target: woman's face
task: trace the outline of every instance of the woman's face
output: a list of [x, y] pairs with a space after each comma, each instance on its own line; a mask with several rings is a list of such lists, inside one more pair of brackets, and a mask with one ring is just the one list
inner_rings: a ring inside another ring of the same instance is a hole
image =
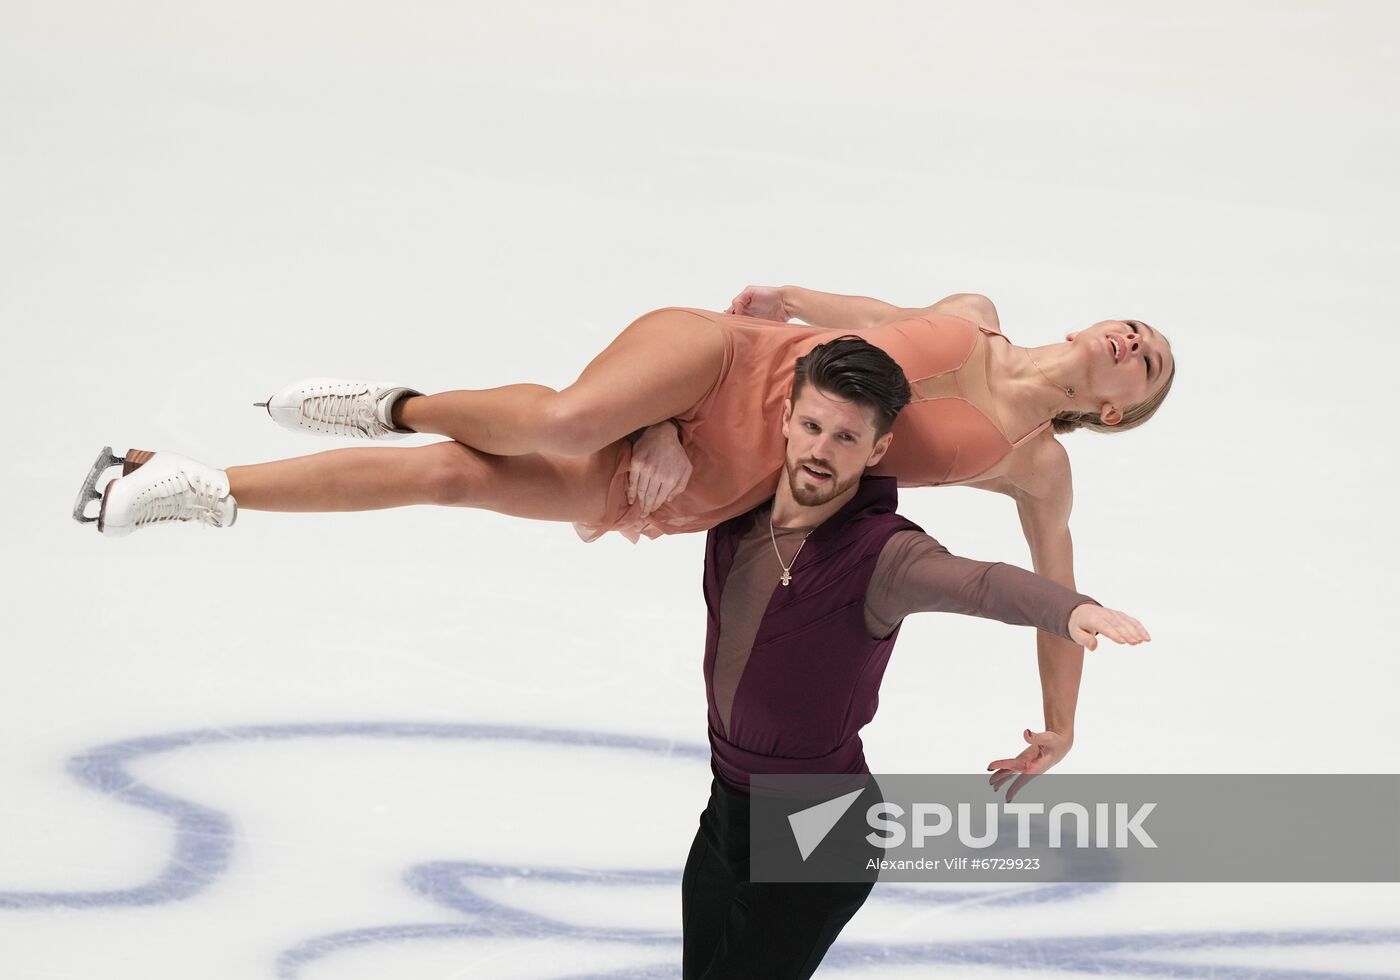
[[[1117, 424], [1128, 407], [1145, 401], [1158, 391], [1173, 369], [1173, 356], [1166, 338], [1148, 325], [1138, 320], [1104, 320], [1086, 329], [1068, 334], [1066, 339], [1074, 345], [1088, 374], [1084, 394], [1101, 414], [1105, 424]], [[1082, 404], [1086, 397], [1077, 400]]]

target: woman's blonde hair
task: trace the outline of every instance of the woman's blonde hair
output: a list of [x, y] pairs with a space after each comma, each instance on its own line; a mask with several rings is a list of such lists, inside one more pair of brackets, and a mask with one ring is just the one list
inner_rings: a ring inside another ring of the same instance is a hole
[[1168, 395], [1174, 381], [1176, 360], [1173, 356], [1173, 363], [1167, 378], [1155, 394], [1142, 402], [1128, 407], [1123, 413], [1121, 421], [1114, 425], [1106, 425], [1098, 412], [1065, 411], [1055, 416], [1051, 422], [1054, 434], [1063, 434], [1082, 428], [1105, 433], [1123, 432], [1140, 426], [1153, 416]]

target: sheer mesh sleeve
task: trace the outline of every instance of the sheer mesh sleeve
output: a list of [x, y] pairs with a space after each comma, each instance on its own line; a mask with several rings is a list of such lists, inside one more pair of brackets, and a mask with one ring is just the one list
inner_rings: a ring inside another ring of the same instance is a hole
[[993, 619], [1009, 624], [1032, 626], [1068, 639], [1068, 618], [1075, 607], [1086, 602], [1098, 604], [1094, 599], [1017, 566], [999, 562], [984, 562], [953, 555], [933, 537], [918, 531], [901, 531], [891, 536], [881, 553], [866, 596], [866, 625], [872, 637], [886, 636], [910, 613], [932, 611], [957, 613]]

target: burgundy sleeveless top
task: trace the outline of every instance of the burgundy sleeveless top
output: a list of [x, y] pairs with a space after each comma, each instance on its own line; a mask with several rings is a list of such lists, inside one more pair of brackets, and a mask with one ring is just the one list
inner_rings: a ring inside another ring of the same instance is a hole
[[878, 690], [899, 630], [880, 640], [869, 637], [865, 615], [866, 591], [885, 543], [897, 531], [922, 529], [896, 513], [897, 495], [895, 478], [865, 476], [854, 498], [810, 534], [793, 566], [790, 586], [775, 585], [735, 693], [726, 732], [716, 705], [713, 680], [721, 626], [719, 612], [724, 586], [740, 539], [756, 519], [753, 511], [715, 526], [707, 535], [704, 586], [708, 615], [704, 667], [713, 773], [731, 787], [747, 793], [750, 774], [869, 773], [858, 732], [873, 718], [878, 705]]

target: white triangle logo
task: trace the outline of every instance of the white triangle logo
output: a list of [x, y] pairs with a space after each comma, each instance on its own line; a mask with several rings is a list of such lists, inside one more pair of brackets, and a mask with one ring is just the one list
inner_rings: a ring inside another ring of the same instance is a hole
[[856, 790], [842, 796], [794, 813], [788, 817], [801, 857], [804, 862], [861, 794], [864, 790]]

